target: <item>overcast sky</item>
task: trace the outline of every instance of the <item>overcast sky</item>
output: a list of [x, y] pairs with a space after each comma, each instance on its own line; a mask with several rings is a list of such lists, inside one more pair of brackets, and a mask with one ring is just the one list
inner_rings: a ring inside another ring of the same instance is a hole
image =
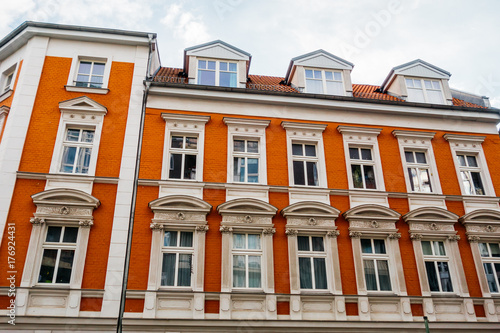
[[500, 0], [360, 0], [356, 1], [336, 0], [158, 0], [3, 0], [0, 15], [0, 34], [4, 36], [24, 21], [28, 20], [142, 31], [157, 32], [162, 66], [181, 67], [184, 48], [216, 39], [221, 39], [252, 54], [251, 74], [284, 76], [291, 58], [319, 49], [323, 49], [355, 64], [352, 74], [353, 82], [380, 85], [392, 67], [420, 58], [452, 73], [450, 87], [490, 97], [493, 106], [500, 108]]

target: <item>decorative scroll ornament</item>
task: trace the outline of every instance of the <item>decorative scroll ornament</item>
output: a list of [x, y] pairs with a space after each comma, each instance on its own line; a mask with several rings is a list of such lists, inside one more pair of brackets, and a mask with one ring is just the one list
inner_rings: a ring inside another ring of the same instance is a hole
[[200, 226], [196, 226], [195, 230], [201, 232], [207, 232], [209, 230], [209, 226], [207, 225], [198, 225]]
[[480, 237], [476, 235], [468, 235], [468, 237], [467, 237], [469, 242], [473, 243], [478, 242], [480, 241]]
[[315, 218], [311, 218], [308, 220], [308, 224], [312, 226], [318, 225], [317, 224], [317, 222]]
[[33, 217], [34, 218], [30, 218], [30, 223], [32, 223], [34, 225], [40, 225], [46, 222], [45, 221], [43, 218]]
[[183, 212], [179, 212], [177, 215], [178, 219], [183, 220], [185, 220], [185, 214]]
[[448, 237], [448, 240], [452, 241], [456, 241], [460, 240], [460, 236], [458, 235], [452, 235]]
[[298, 234], [298, 230], [294, 229], [286, 229], [285, 232], [286, 235], [289, 236], [294, 236]]
[[229, 233], [233, 232], [233, 228], [228, 226], [220, 226], [220, 229], [219, 229], [221, 233]]
[[267, 228], [263, 229], [263, 234], [266, 235], [273, 235], [276, 231], [276, 229], [272, 228]]
[[154, 230], [161, 230], [163, 229], [163, 225], [159, 223], [151, 223], [150, 226], [151, 229]]
[[350, 231], [349, 233], [349, 237], [354, 238], [360, 238], [362, 235], [362, 233], [358, 231]]
[[370, 222], [371, 226], [371, 227], [375, 228], [379, 228], [379, 223], [376, 221], [374, 220]]
[[430, 223], [430, 229], [433, 230], [438, 230], [438, 225], [436, 223], [432, 223], [431, 225]]
[[487, 225], [485, 228], [485, 231], [488, 232], [494, 232], [495, 228], [491, 225]]
[[79, 220], [79, 225], [82, 227], [86, 228], [90, 228], [93, 224], [93, 221], [91, 220], [81, 220], [80, 222]]
[[413, 240], [420, 241], [422, 238], [422, 234], [419, 234], [414, 233], [410, 234], [410, 239]]
[[60, 210], [60, 213], [64, 215], [68, 215], [70, 211], [70, 209], [69, 208], [64, 206], [64, 208], [63, 206]]
[[402, 233], [392, 233], [388, 235], [388, 238], [391, 239], [400, 239], [402, 235], [400, 234]]
[[253, 220], [252, 216], [248, 215], [244, 216], [244, 222], [249, 223], [251, 223]]
[[340, 235], [340, 232], [337, 230], [331, 230], [326, 233], [326, 234], [328, 237], [335, 238]]

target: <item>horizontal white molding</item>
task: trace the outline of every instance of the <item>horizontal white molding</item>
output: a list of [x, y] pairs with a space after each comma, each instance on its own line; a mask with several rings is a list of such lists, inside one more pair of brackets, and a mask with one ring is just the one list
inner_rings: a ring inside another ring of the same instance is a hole
[[57, 178], [58, 176], [66, 178], [70, 178], [76, 180], [92, 181], [95, 183], [118, 184], [119, 178], [115, 177], [86, 176], [79, 175], [63, 174], [42, 173], [30, 172], [17, 171], [17, 179], [31, 179], [44, 180]]
[[109, 89], [105, 88], [97, 88], [81, 87], [65, 85], [65, 90], [69, 92], [77, 92], [86, 93], [103, 94], [107, 94], [109, 91]]

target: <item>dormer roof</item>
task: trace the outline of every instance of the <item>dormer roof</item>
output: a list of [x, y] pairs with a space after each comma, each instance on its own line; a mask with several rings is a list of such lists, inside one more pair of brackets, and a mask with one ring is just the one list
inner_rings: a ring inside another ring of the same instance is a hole
[[337, 69], [341, 70], [345, 69], [352, 70], [355, 65], [322, 49], [320, 49], [315, 51], [302, 55], [292, 58], [289, 65], [285, 78], [286, 82], [293, 76], [294, 66], [298, 65], [303, 66], [317, 68]]
[[448, 80], [451, 76], [451, 73], [431, 64], [420, 59], [416, 59], [407, 63], [392, 68], [389, 74], [386, 78], [381, 86], [381, 90], [384, 91], [390, 86], [396, 75], [408, 76], [439, 79], [444, 79]]

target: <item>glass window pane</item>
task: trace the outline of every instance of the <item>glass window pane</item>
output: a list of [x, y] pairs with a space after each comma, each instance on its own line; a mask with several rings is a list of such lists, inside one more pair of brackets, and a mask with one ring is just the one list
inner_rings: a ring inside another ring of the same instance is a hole
[[441, 92], [441, 91], [432, 90], [428, 90], [427, 93], [428, 101], [429, 103], [438, 104], [443, 104], [443, 96]]
[[438, 81], [432, 81], [432, 88], [435, 89], [440, 89], [440, 85]]
[[259, 181], [258, 178], [258, 172], [259, 174], [258, 167], [258, 159], [254, 158], [249, 158], [247, 159], [248, 165], [248, 182], [256, 183]]
[[258, 141], [247, 141], [247, 152], [254, 153], [258, 153]]
[[233, 249], [244, 249], [246, 248], [245, 239], [245, 234], [234, 234], [233, 232]]
[[206, 69], [206, 65], [207, 65], [205, 60], [199, 60], [198, 63], [198, 68], [201, 69]]
[[64, 147], [63, 151], [63, 155], [62, 160], [60, 172], [72, 173], [76, 156], [77, 148], [75, 147]]
[[105, 65], [104, 63], [94, 63], [93, 70], [92, 69], [92, 74], [97, 75], [104, 75], [104, 71]]
[[261, 257], [259, 256], [248, 256], [248, 263], [249, 288], [260, 288], [261, 286]]
[[169, 178], [180, 179], [181, 179], [182, 154], [171, 154], [170, 159], [170, 161]]
[[491, 256], [494, 257], [500, 257], [500, 249], [499, 244], [495, 243], [490, 243]]
[[430, 80], [424, 80], [424, 85], [426, 89], [432, 89], [432, 85]]
[[314, 258], [313, 260], [314, 264], [314, 268], [315, 286], [316, 289], [327, 289], [326, 269], [325, 258]]
[[337, 95], [344, 95], [344, 86], [342, 82], [332, 81], [328, 81], [326, 82], [327, 92], [328, 94]]
[[351, 165], [352, 175], [354, 188], [363, 188], [363, 181], [361, 171], [361, 166], [359, 165]]
[[183, 141], [184, 137], [180, 136], [172, 136], [171, 141], [171, 148], [183, 148]]
[[357, 148], [349, 148], [350, 159], [354, 159], [358, 160], [360, 159], [359, 154], [359, 149]]
[[[179, 254], [178, 273], [178, 277], [177, 286], [190, 286], [191, 284], [191, 275], [192, 267], [191, 269], [192, 261], [192, 255], [190, 254]], [[182, 243], [182, 239], [181, 237], [181, 241]]]
[[180, 247], [192, 247], [193, 245], [193, 232], [181, 232], [180, 235]]
[[420, 89], [422, 88], [421, 81], [422, 80], [417, 79], [415, 80], [413, 80], [414, 85], [416, 88], [420, 88]]
[[259, 234], [248, 234], [248, 249], [261, 249], [261, 245], [260, 236]]
[[426, 261], [425, 263], [427, 275], [429, 286], [431, 291], [440, 291], [439, 286], [435, 264], [433, 261]]
[[77, 142], [79, 141], [80, 130], [76, 129], [68, 129], [66, 135], [66, 141]]
[[415, 156], [416, 156], [417, 163], [420, 163], [425, 164], [426, 162], [425, 153], [421, 152], [415, 152]]
[[316, 186], [318, 185], [318, 180], [317, 167], [316, 162], [306, 162], [307, 170], [307, 185]]
[[[425, 102], [425, 100], [424, 95], [422, 90], [413, 88], [409, 88], [407, 91], [408, 91], [408, 100], [412, 102]], [[418, 82], [420, 81], [416, 81], [414, 82]]]
[[214, 86], [215, 84], [215, 73], [214, 71], [200, 70], [198, 72], [198, 84], [205, 85], [210, 85]]
[[469, 172], [461, 171], [460, 173], [461, 175], [464, 188], [465, 194], [475, 194], [475, 192], [473, 190], [472, 180], [470, 177]]
[[81, 60], [78, 72], [80, 74], [90, 74], [91, 69], [92, 65], [92, 62], [82, 61]]
[[309, 237], [307, 236], [297, 236], [298, 246], [298, 250], [301, 251], [310, 251]]
[[313, 71], [311, 70], [305, 70], [306, 78], [313, 78]]
[[303, 156], [303, 145], [301, 144], [292, 144], [292, 154], [296, 156]]
[[38, 281], [40, 283], [52, 283], [54, 275], [54, 271], [57, 257], [58, 250], [52, 249], [44, 249], [43, 254], [42, 261]]
[[319, 251], [323, 252], [324, 250], [324, 242], [323, 237], [312, 237], [312, 245], [313, 251]]
[[483, 263], [483, 265], [489, 288], [490, 292], [498, 292], [498, 288], [496, 280], [493, 269], [493, 264], [491, 263]]
[[373, 240], [375, 253], [381, 254], [385, 254], [386, 253], [385, 242], [383, 239], [375, 239]]
[[422, 248], [424, 256], [425, 255], [433, 255], [431, 246], [430, 241], [421, 241]]
[[308, 93], [313, 93], [322, 94], [323, 92], [323, 81], [321, 80], [310, 79], [306, 79], [306, 89]]
[[245, 147], [244, 145], [245, 141], [243, 140], [234, 140], [233, 143], [233, 150], [236, 152], [243, 152], [245, 151]]
[[293, 161], [294, 180], [294, 184], [297, 185], [305, 185], [304, 165], [304, 162], [302, 161]]
[[235, 63], [229, 63], [229, 71], [236, 72], [237, 70], [237, 64]]
[[339, 72], [334, 72], [334, 80], [339, 81], [343, 80], [342, 79], [342, 74]]
[[240, 255], [236, 255], [234, 256], [233, 257], [233, 287], [242, 287], [242, 288], [246, 287], [246, 279], [245, 256]]
[[365, 180], [366, 188], [369, 189], [376, 189], [376, 183], [375, 179], [374, 170], [373, 166], [366, 165], [364, 166]]
[[216, 68], [216, 62], [214, 61], [207, 61], [207, 68], [211, 70], [215, 70]]
[[186, 153], [185, 157], [184, 172], [184, 178], [182, 179], [196, 179], [196, 168], [197, 156], [195, 155], [187, 155]]
[[435, 241], [433, 242], [434, 246], [434, 254], [437, 255], [445, 256], [446, 254], [445, 250], [444, 243], [440, 241]]
[[372, 160], [371, 149], [361, 149], [361, 152], [362, 160]]
[[468, 166], [473, 167], [478, 167], [477, 161], [475, 156], [466, 156], [467, 160], [467, 162]]
[[421, 192], [425, 192], [429, 193], [432, 192], [432, 189], [430, 181], [429, 172], [427, 169], [420, 169], [420, 174], [421, 188]]
[[196, 149], [197, 147], [197, 137], [186, 137], [186, 149]]
[[175, 247], [177, 246], [177, 231], [165, 231], [164, 238], [164, 246]]
[[312, 275], [311, 262], [311, 258], [307, 258], [299, 257], [299, 261], [300, 283], [300, 288], [303, 289], [312, 289]]
[[408, 168], [408, 174], [412, 191], [418, 191], [420, 190], [420, 186], [417, 173], [417, 169], [415, 168]]
[[243, 157], [235, 157], [234, 160], [234, 171], [233, 175], [234, 177], [234, 181], [240, 182], [244, 182], [245, 180], [245, 158]]
[[390, 276], [389, 272], [388, 263], [386, 260], [377, 260], [378, 275], [379, 279], [380, 290], [383, 291], [389, 291], [392, 289], [391, 286]]
[[365, 253], [373, 253], [371, 239], [361, 239], [362, 252]]
[[174, 253], [164, 253], [163, 256], [162, 270], [161, 279], [161, 285], [164, 286], [174, 286], [175, 280], [176, 258], [176, 254]]
[[411, 79], [407, 79], [405, 80], [406, 82], [407, 87], [411, 87], [415, 86], [413, 84], [413, 80]]
[[467, 166], [466, 164], [465, 157], [464, 155], [457, 155], [457, 156], [460, 166]]
[[61, 236], [62, 227], [56, 226], [49, 226], [47, 231], [46, 242], [60, 242]]
[[81, 142], [92, 143], [94, 138], [94, 130], [84, 130], [83, 129], [82, 134]]
[[63, 242], [66, 243], [76, 243], [78, 234], [78, 227], [65, 227], [64, 235], [63, 238]]
[[321, 71], [316, 70], [312, 71], [314, 72], [314, 78], [317, 79], [322, 79], [322, 76]]
[[442, 291], [445, 292], [451, 292], [453, 291], [451, 279], [450, 274], [448, 267], [448, 263], [446, 262], [437, 262], [439, 272], [439, 276], [441, 281]]
[[88, 173], [90, 162], [92, 148], [80, 148], [78, 155], [78, 160], [77, 158], [76, 164], [75, 173]]
[[490, 256], [489, 253], [487, 246], [487, 244], [485, 243], [478, 243], [481, 256], [484, 257], [488, 257]]
[[324, 74], [325, 72], [325, 79], [328, 80], [333, 80], [333, 73], [329, 71], [325, 71]]
[[409, 151], [405, 151], [405, 156], [406, 162], [410, 163], [414, 163], [414, 157], [413, 152]]
[[499, 263], [495, 263], [494, 266], [496, 272], [497, 280], [498, 285], [500, 285], [500, 265]]
[[219, 64], [221, 72], [222, 71], [227, 71], [227, 62], [221, 62]]
[[237, 87], [237, 74], [233, 72], [220, 72], [219, 81], [219, 86], [226, 87]]
[[56, 282], [57, 283], [68, 283], [70, 282], [72, 267], [74, 256], [74, 250], [61, 250], [58, 269], [57, 273]]
[[364, 260], [364, 269], [366, 284], [367, 290], [377, 290], [377, 286], [376, 277], [375, 271], [374, 260]]
[[316, 149], [315, 145], [305, 145], [305, 154], [306, 156], [310, 156], [315, 157], [316, 155]]
[[471, 172], [471, 176], [474, 186], [474, 188], [475, 194], [479, 195], [483, 195], [485, 194], [483, 186], [481, 179], [480, 173], [478, 172]]

